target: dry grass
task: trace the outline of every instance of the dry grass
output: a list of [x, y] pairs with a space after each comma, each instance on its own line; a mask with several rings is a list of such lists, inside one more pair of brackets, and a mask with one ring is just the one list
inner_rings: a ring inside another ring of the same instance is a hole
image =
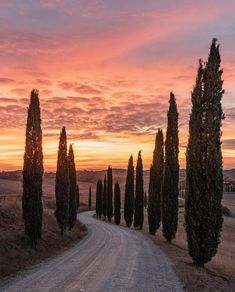
[[[206, 265], [204, 269], [193, 265], [191, 257], [188, 255], [185, 228], [183, 227], [184, 221], [184, 216], [183, 211], [180, 211], [179, 218], [177, 236], [175, 240], [173, 240], [172, 244], [167, 243], [162, 234], [161, 227], [155, 236], [149, 235], [148, 230], [147, 214], [145, 212], [145, 218], [143, 230], [142, 232], [156, 242], [167, 256], [171, 259], [175, 272], [186, 290], [191, 292], [206, 291], [235, 291], [235, 236], [235, 218], [231, 218], [225, 217], [224, 226], [222, 234], [221, 244], [220, 244], [217, 255], [213, 258], [211, 262]], [[125, 225], [122, 215], [122, 225]]]
[[21, 210], [20, 205], [16, 203], [12, 204], [0, 204], [0, 278], [13, 274], [31, 265], [38, 263], [44, 259], [53, 255], [70, 247], [81, 239], [86, 233], [86, 227], [82, 224], [78, 222], [77, 223], [72, 231], [66, 233], [63, 237], [61, 236], [52, 210], [47, 209], [44, 211], [42, 239], [38, 243], [36, 252], [30, 245], [29, 241], [24, 235], [24, 229], [21, 217]]

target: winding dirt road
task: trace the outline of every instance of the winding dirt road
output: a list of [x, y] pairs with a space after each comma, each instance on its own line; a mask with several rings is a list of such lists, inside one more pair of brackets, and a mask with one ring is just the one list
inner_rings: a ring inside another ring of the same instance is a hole
[[181, 285], [173, 271], [169, 260], [163, 253], [158, 246], [140, 232], [111, 224], [92, 218], [93, 212], [80, 213], [79, 218], [88, 228], [88, 234], [82, 241], [72, 248], [60, 255], [49, 259], [21, 274], [14, 278], [10, 279], [6, 282], [0, 283], [0, 291], [16, 292], [51, 291], [62, 291], [105, 292], [128, 291], [139, 292], [182, 291]]

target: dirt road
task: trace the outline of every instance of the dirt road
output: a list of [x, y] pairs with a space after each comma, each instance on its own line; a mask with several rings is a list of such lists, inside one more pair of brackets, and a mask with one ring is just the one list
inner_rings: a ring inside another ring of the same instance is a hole
[[69, 250], [58, 256], [49, 259], [21, 274], [14, 278], [0, 284], [0, 291], [8, 291], [15, 292], [38, 291], [42, 292], [49, 291], [65, 291], [104, 292], [129, 291], [138, 292], [182, 291], [181, 286], [173, 271], [169, 260], [151, 240], [139, 232], [134, 230], [130, 230], [126, 228], [103, 222], [92, 217], [93, 212], [80, 213], [79, 218], [88, 228], [88, 235], [79, 243]]

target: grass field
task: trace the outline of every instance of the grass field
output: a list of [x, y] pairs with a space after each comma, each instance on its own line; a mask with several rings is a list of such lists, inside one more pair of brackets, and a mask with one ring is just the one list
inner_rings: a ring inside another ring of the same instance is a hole
[[42, 235], [42, 239], [38, 241], [37, 250], [34, 250], [31, 246], [28, 240], [24, 234], [24, 225], [23, 227], [21, 208], [20, 204], [15, 202], [13, 203], [5, 202], [0, 204], [0, 278], [13, 274], [31, 265], [38, 263], [44, 259], [68, 248], [78, 241], [86, 234], [86, 230], [85, 226], [78, 222], [73, 229], [74, 230], [68, 232], [62, 237], [52, 210], [48, 209], [44, 209]]

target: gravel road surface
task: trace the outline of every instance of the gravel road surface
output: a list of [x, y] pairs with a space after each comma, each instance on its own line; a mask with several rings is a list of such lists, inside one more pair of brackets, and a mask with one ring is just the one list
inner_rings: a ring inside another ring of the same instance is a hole
[[172, 269], [171, 263], [158, 246], [140, 232], [111, 224], [98, 220], [93, 217], [93, 212], [84, 212], [79, 215], [79, 219], [88, 227], [88, 235], [80, 242], [72, 248], [60, 255], [53, 257], [6, 281], [0, 283], [0, 291], [16, 292], [51, 291], [101, 292], [123, 292], [128, 291], [139, 292], [169, 291], [175, 292], [182, 291], [181, 285]]

